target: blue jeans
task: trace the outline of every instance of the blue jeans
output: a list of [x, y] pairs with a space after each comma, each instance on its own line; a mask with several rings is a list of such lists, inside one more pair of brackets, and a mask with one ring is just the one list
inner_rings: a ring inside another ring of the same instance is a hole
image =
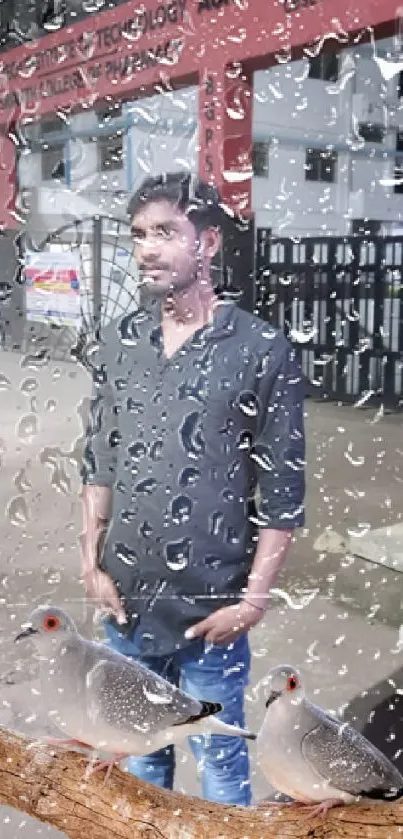
[[[244, 727], [244, 690], [248, 682], [250, 665], [250, 654], [247, 636], [243, 636], [228, 646], [215, 646], [199, 640], [169, 656], [145, 656], [140, 654], [135, 631], [128, 637], [120, 634], [114, 626], [106, 621], [105, 631], [108, 644], [117, 651], [140, 662], [196, 698], [221, 703], [224, 709], [216, 716], [228, 723]], [[249, 759], [246, 741], [237, 737], [213, 735], [204, 737], [189, 737], [189, 743], [201, 772], [203, 798], [219, 803], [249, 806], [251, 802], [251, 786], [249, 776]], [[140, 758], [130, 757], [127, 770], [143, 780], [167, 789], [173, 789], [175, 765], [175, 748], [171, 745], [166, 748]]]

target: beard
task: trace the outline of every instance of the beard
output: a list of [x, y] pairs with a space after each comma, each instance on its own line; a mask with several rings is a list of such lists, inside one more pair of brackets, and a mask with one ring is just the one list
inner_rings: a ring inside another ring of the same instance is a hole
[[151, 276], [153, 272], [147, 273], [147, 268], [140, 268], [140, 286], [147, 296], [160, 299], [168, 299], [179, 293], [186, 293], [187, 290], [194, 286], [198, 278], [198, 271], [196, 266], [187, 274], [180, 275], [176, 272], [171, 270], [168, 266], [164, 266], [161, 270], [155, 277]]

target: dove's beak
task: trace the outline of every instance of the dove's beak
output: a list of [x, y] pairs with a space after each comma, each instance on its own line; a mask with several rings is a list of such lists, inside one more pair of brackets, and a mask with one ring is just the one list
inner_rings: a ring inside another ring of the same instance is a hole
[[27, 638], [35, 634], [37, 634], [37, 630], [35, 630], [31, 625], [27, 627], [22, 631], [15, 637], [14, 642], [17, 642], [22, 639]]
[[266, 709], [280, 696], [281, 696], [281, 692], [279, 691], [272, 691], [269, 696], [267, 700], [265, 705]]

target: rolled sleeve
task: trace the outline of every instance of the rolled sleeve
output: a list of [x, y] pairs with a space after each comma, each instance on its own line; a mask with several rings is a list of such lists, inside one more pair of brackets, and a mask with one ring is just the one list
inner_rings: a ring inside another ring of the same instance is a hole
[[304, 390], [301, 369], [294, 350], [282, 335], [276, 342], [276, 350], [273, 354], [274, 366], [260, 380], [258, 391], [260, 407], [259, 413], [260, 419], [258, 430], [250, 454], [257, 471], [258, 490], [256, 504], [259, 527], [287, 530], [303, 526], [305, 522], [304, 500], [305, 496], [305, 441], [303, 408], [304, 402]]
[[103, 364], [94, 371], [92, 393], [84, 443], [81, 476], [84, 485], [112, 487], [115, 481], [117, 461], [116, 447], [118, 443], [119, 434], [116, 421], [115, 408], [116, 401], [113, 387], [107, 381], [106, 366]]

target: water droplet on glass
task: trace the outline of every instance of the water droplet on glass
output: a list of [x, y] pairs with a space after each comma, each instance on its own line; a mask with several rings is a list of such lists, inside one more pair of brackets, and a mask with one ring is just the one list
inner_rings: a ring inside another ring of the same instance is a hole
[[201, 476], [200, 471], [194, 467], [185, 467], [181, 472], [178, 480], [179, 486], [184, 487], [190, 487], [195, 485]]
[[54, 411], [56, 409], [57, 405], [56, 399], [55, 401], [54, 399], [50, 399], [46, 401], [45, 406], [45, 410], [50, 413]]
[[129, 547], [123, 543], [115, 543], [113, 547], [115, 554], [120, 561], [129, 566], [134, 566], [138, 561], [138, 557], [134, 550]]
[[222, 562], [220, 557], [213, 555], [206, 555], [203, 560], [205, 566], [210, 569], [214, 570], [218, 570], [220, 567]]
[[201, 424], [201, 418], [199, 412], [193, 412], [186, 416], [179, 430], [180, 440], [188, 456], [197, 460], [205, 452], [205, 442], [203, 436]]
[[154, 492], [157, 487], [157, 481], [152, 478], [148, 478], [150, 479], [145, 479], [139, 482], [134, 488], [136, 492], [141, 494], [150, 495]]
[[22, 417], [18, 424], [17, 429], [17, 436], [22, 440], [27, 442], [31, 441], [33, 437], [37, 434], [38, 430], [38, 420], [35, 414], [31, 413], [26, 415]]
[[148, 521], [144, 521], [139, 527], [138, 531], [140, 535], [144, 537], [144, 538], [148, 538], [152, 535], [153, 531], [152, 525]]
[[51, 482], [52, 487], [58, 492], [66, 495], [70, 493], [71, 489], [71, 482], [69, 477], [61, 465], [62, 464], [57, 464], [53, 471]]
[[245, 391], [240, 394], [238, 404], [240, 410], [247, 416], [254, 417], [258, 415], [259, 409], [259, 403], [258, 398], [256, 394], [250, 391]]
[[0, 391], [4, 391], [9, 389], [11, 386], [11, 382], [5, 375], [0, 373]]
[[136, 462], [146, 455], [147, 449], [146, 444], [140, 441], [133, 443], [128, 447], [128, 452], [132, 460]]
[[38, 370], [43, 368], [49, 363], [50, 357], [49, 351], [46, 348], [35, 353], [28, 354], [21, 360], [20, 364], [21, 368], [28, 368], [34, 370]]
[[61, 581], [61, 575], [60, 571], [53, 568], [45, 568], [43, 572], [43, 576], [44, 582], [50, 585], [59, 585]]
[[191, 515], [192, 509], [192, 503], [191, 499], [184, 495], [180, 495], [173, 499], [171, 506], [171, 510], [172, 520], [174, 523], [179, 525], [189, 521]]
[[180, 571], [185, 569], [189, 563], [192, 549], [192, 542], [190, 538], [185, 538], [179, 541], [168, 543], [165, 547], [166, 566], [173, 571]]
[[25, 468], [22, 468], [17, 474], [14, 479], [14, 483], [19, 492], [22, 493], [29, 491], [32, 487], [32, 485], [28, 479], [26, 475]]
[[11, 499], [6, 509], [6, 515], [14, 526], [24, 526], [29, 520], [28, 508], [24, 496], [20, 495]]
[[213, 536], [219, 536], [224, 522], [224, 517], [223, 513], [219, 511], [215, 511], [209, 518], [209, 534]]
[[37, 380], [32, 377], [28, 377], [21, 382], [20, 387], [21, 392], [27, 395], [37, 389], [39, 385]]

